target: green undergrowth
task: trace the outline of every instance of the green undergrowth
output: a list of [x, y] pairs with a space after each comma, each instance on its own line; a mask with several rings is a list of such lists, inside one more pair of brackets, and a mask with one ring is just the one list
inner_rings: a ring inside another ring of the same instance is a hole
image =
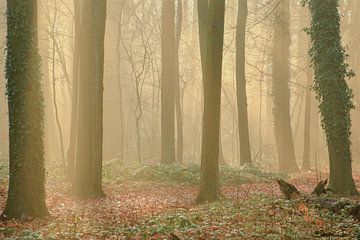
[[[103, 181], [106, 183], [120, 183], [129, 181], [136, 182], [154, 182], [168, 184], [175, 184], [198, 185], [200, 177], [200, 166], [195, 164], [190, 164], [180, 165], [176, 164], [166, 165], [140, 165], [136, 164], [132, 165], [126, 164], [116, 160], [111, 161], [105, 161], [103, 165]], [[260, 182], [268, 182], [272, 181], [276, 178], [287, 178], [287, 175], [279, 173], [269, 173], [258, 167], [249, 165], [241, 168], [237, 168], [229, 166], [220, 166], [220, 176], [221, 184], [225, 185], [251, 183]], [[46, 180], [48, 184], [53, 184], [66, 181], [65, 173], [61, 164], [53, 162], [46, 162]], [[0, 182], [7, 182], [8, 178], [8, 161], [2, 160], [0, 163]]]
[[0, 228], [0, 235], [2, 239], [11, 240], [26, 239], [30, 240], [77, 239], [184, 239], [285, 239], [360, 239], [360, 224], [347, 214], [334, 214], [326, 210], [317, 208], [316, 206], [299, 201], [289, 201], [261, 194], [255, 194], [250, 198], [239, 201], [229, 200], [224, 200], [209, 204], [177, 209], [159, 214], [150, 214], [135, 221], [120, 221], [106, 225], [95, 219], [87, 219], [86, 224], [75, 223], [65, 224], [61, 221], [56, 221], [31, 230], [23, 230], [19, 232], [11, 226]]
[[167, 239], [171, 236], [175, 235], [180, 239], [292, 239], [359, 239], [360, 235], [360, 227], [359, 223], [347, 215], [336, 215], [325, 210], [320, 210], [315, 207], [301, 203], [274, 198], [259, 194], [247, 200], [235, 201], [225, 200], [210, 204], [206, 204], [190, 209], [182, 209], [146, 218], [134, 225], [130, 224], [124, 224], [103, 229], [110, 235], [118, 235], [123, 236], [129, 239]]
[[[182, 165], [172, 164], [174, 165], [157, 165], [135, 166], [129, 166], [121, 165], [121, 163], [115, 161], [104, 165], [103, 172], [104, 170], [104, 177], [105, 181], [115, 181], [119, 182], [130, 181], [149, 181], [173, 184], [183, 184], [196, 185], [199, 183], [200, 175], [200, 166], [192, 164]], [[269, 182], [276, 178], [286, 178], [286, 175], [278, 173], [268, 173], [257, 167], [251, 166], [247, 166], [240, 168], [236, 168], [228, 166], [220, 166], [220, 178], [222, 184], [239, 184], [257, 182]]]
[[360, 239], [360, 223], [344, 212], [335, 214], [325, 209], [319, 209], [316, 205], [305, 202], [300, 199], [291, 201], [259, 193], [246, 199], [236, 200], [226, 199], [213, 203], [180, 208], [157, 214], [150, 214], [142, 218], [112, 222], [106, 225], [95, 218], [89, 218], [78, 221], [74, 215], [74, 221], [65, 223], [56, 219], [42, 226], [24, 230], [15, 229], [13, 225], [0, 228], [0, 239], [12, 240], [25, 239], [31, 240], [80, 239], [184, 239], [193, 240], [197, 239], [305, 239]]

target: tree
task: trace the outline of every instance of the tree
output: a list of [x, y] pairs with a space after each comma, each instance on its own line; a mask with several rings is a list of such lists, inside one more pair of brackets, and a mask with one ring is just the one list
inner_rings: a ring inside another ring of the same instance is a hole
[[203, 0], [198, 0], [199, 13], [207, 9], [207, 13], [203, 15], [199, 14], [199, 23], [204, 22], [203, 16], [207, 18], [207, 24], [202, 25], [206, 30], [206, 34], [207, 38], [200, 38], [200, 48], [206, 49], [206, 53], [202, 54], [202, 59], [204, 86], [204, 104], [203, 125], [202, 140], [201, 163], [200, 188], [195, 202], [202, 203], [208, 201], [213, 201], [217, 200], [219, 191], [219, 143], [220, 121], [221, 89], [222, 67], [223, 42], [224, 34], [224, 24], [225, 0], [210, 1], [205, 5]]
[[[207, 0], [198, 0], [197, 5], [196, 4], [197, 8], [198, 18], [198, 22], [200, 46], [201, 63], [203, 80], [203, 84], [204, 86], [205, 76], [206, 55], [207, 47], [208, 30], [209, 12], [209, 1]], [[219, 163], [225, 165], [226, 163], [225, 158], [223, 152], [221, 133], [221, 128], [219, 128]]]
[[289, 25], [290, 19], [289, 8], [290, 8], [288, 0], [280, 0], [275, 12], [274, 35], [272, 55], [273, 67], [273, 86], [272, 91], [274, 103], [273, 109], [274, 117], [274, 122], [275, 136], [277, 148], [279, 165], [279, 170], [283, 172], [289, 172], [291, 173], [299, 171], [296, 161], [293, 140], [290, 117], [290, 97], [289, 82], [290, 78], [289, 63], [289, 50], [291, 42]]
[[310, 170], [310, 159], [311, 135], [311, 125], [312, 119], [316, 116], [312, 116], [312, 93], [311, 88], [313, 77], [312, 70], [310, 64], [310, 58], [308, 54], [303, 54], [305, 49], [309, 49], [310, 45], [310, 42], [304, 29], [304, 28], [309, 26], [310, 22], [310, 17], [309, 12], [307, 8], [299, 7], [299, 20], [300, 20], [298, 36], [298, 65], [304, 70], [304, 74], [306, 79], [305, 86], [305, 93], [304, 126], [304, 137], [303, 141], [304, 145], [303, 153], [302, 166], [302, 170]]
[[120, 151], [120, 159], [122, 160], [125, 158], [124, 153], [124, 147], [125, 143], [124, 138], [125, 140], [124, 134], [125, 136], [124, 125], [124, 119], [123, 114], [124, 116], [123, 103], [123, 91], [121, 75], [121, 52], [120, 48], [121, 46], [122, 30], [123, 12], [125, 1], [125, 0], [120, 2], [120, 7], [118, 25], [118, 29], [116, 45], [117, 65], [117, 69], [116, 73], [117, 83], [119, 98], [118, 105], [119, 103], [119, 109], [120, 117], [119, 115], [120, 135], [120, 145], [119, 143]]
[[70, 181], [73, 179], [74, 164], [75, 160], [76, 148], [77, 132], [78, 134], [77, 127], [78, 110], [79, 76], [79, 53], [81, 44], [80, 39], [80, 20], [81, 22], [80, 9], [81, 5], [79, 1], [73, 0], [74, 8], [74, 39], [73, 62], [72, 80], [71, 103], [71, 113], [69, 141], [69, 145], [67, 153], [67, 176]]
[[350, 113], [353, 108], [352, 97], [352, 91], [348, 86], [346, 80], [354, 75], [348, 68], [348, 64], [345, 63], [347, 55], [341, 44], [340, 25], [340, 18], [338, 10], [339, 0], [324, 0], [320, 1], [312, 0], [307, 0], [308, 5], [311, 13], [311, 28], [309, 31], [312, 45], [310, 53], [315, 74], [315, 78], [313, 88], [316, 92], [319, 103], [319, 108], [321, 115], [321, 123], [326, 135], [326, 139], [328, 147], [330, 172], [329, 183], [329, 187], [334, 193], [342, 195], [358, 195], [352, 175], [352, 160], [350, 134], [351, 122]]
[[249, 133], [248, 120], [247, 101], [246, 88], [245, 65], [245, 35], [247, 15], [247, 0], [239, 0], [238, 3], [237, 30], [236, 28], [236, 76], [238, 116], [238, 124], [240, 147], [240, 165], [248, 164], [252, 163], [250, 146]]
[[175, 36], [175, 1], [162, 0], [161, 32], [161, 43], [162, 65], [161, 95], [161, 163], [165, 164], [174, 163], [175, 161], [175, 96], [174, 98], [175, 90], [175, 73], [176, 69]]
[[177, 0], [177, 5], [176, 24], [175, 47], [176, 51], [175, 52], [176, 73], [175, 82], [175, 104], [176, 120], [177, 128], [176, 159], [178, 163], [183, 163], [183, 124], [181, 93], [180, 77], [179, 54], [179, 50], [182, 30], [183, 12], [182, 0]]
[[305, 103], [304, 127], [304, 145], [303, 156], [302, 169], [305, 170], [310, 170], [310, 145], [311, 137], [310, 133], [311, 127], [311, 97], [312, 99], [311, 89], [310, 89], [313, 77], [311, 70], [307, 68], [306, 71], [306, 84]]
[[83, 2], [82, 8], [81, 37], [79, 75], [79, 102], [77, 147], [73, 185], [73, 193], [79, 197], [86, 198], [102, 197], [104, 194], [102, 188], [102, 150], [103, 128], [103, 93], [104, 51], [104, 42], [106, 15], [106, 1], [102, 0], [90, 0]]
[[[4, 94], [3, 95], [0, 99], [0, 149], [4, 149], [8, 148], [8, 129], [7, 108], [7, 100], [4, 96]], [[0, 51], [4, 52], [5, 48], [5, 42], [6, 28], [1, 28], [0, 31]], [[5, 22], [6, 5], [6, 1], [1, 1], [0, 4], [0, 12], [2, 13], [3, 17], [3, 21]], [[5, 93], [5, 76], [3, 75], [0, 78], [1, 79], [0, 86], [0, 92]], [[5, 60], [4, 58], [0, 58], [0, 70], [3, 74], [5, 68]]]
[[37, 18], [37, 0], [7, 0], [7, 49], [6, 70], [9, 122], [9, 144], [10, 174], [8, 196], [5, 209], [2, 214], [2, 219], [17, 218], [25, 219], [31, 217], [43, 217], [49, 214], [45, 202], [45, 190], [44, 145], [43, 137], [44, 133], [44, 110], [43, 97], [41, 89], [40, 57], [38, 53]]
[[50, 30], [48, 14], [48, 9], [44, 1], [40, 1], [38, 5], [38, 19], [39, 53], [42, 60], [41, 64], [42, 76], [42, 80], [44, 103], [44, 116], [45, 120], [44, 125], [44, 140], [45, 152], [44, 159], [57, 159], [59, 152], [57, 146], [59, 145], [56, 138], [52, 136], [57, 135], [56, 131], [55, 116], [53, 104], [51, 104], [53, 100], [51, 83], [52, 79], [50, 76], [50, 43], [49, 30]]
[[[358, 42], [360, 38], [360, 29], [358, 28], [358, 24], [360, 20], [360, 2], [353, 0], [346, 3], [346, 11], [342, 14], [350, 16], [350, 22], [351, 23], [347, 22], [343, 33], [344, 36], [349, 36], [350, 39], [348, 39], [347, 45], [349, 55], [350, 55], [348, 60], [349, 64], [352, 68], [356, 74], [356, 75], [353, 81], [349, 82], [349, 86], [352, 88], [354, 96], [352, 101], [356, 107], [352, 113], [352, 120], [360, 123], [360, 84], [358, 80], [359, 75], [360, 71], [360, 55], [358, 51]], [[355, 160], [360, 156], [360, 127], [358, 124], [354, 124], [351, 129], [352, 135], [351, 139], [352, 143], [352, 152]]]

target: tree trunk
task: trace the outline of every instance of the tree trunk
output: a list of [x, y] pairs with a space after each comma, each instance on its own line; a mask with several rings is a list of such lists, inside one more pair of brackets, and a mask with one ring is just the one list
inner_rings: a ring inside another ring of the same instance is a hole
[[[310, 42], [308, 37], [304, 29], [310, 25], [310, 18], [308, 9], [300, 6], [297, 11], [299, 12], [299, 29], [297, 34], [298, 36], [298, 44], [297, 48], [298, 62], [299, 67], [303, 70], [304, 74], [300, 75], [304, 78], [305, 84], [305, 93], [304, 126], [303, 152], [302, 165], [302, 170], [306, 171], [310, 169], [310, 145], [312, 140], [311, 135], [312, 108], [312, 93], [311, 89], [313, 76], [312, 73], [310, 58], [308, 53], [310, 46]], [[301, 110], [299, 114], [301, 116]]]
[[123, 108], [123, 94], [120, 74], [121, 76], [120, 68], [121, 70], [121, 56], [120, 47], [122, 35], [122, 26], [123, 10], [123, 6], [124, 2], [120, 2], [120, 12], [118, 26], [118, 33], [116, 46], [117, 60], [117, 82], [119, 98], [119, 113], [120, 137], [120, 145], [119, 143], [120, 151], [120, 160], [123, 160], [124, 156], [124, 129]]
[[44, 98], [45, 117], [44, 128], [44, 137], [45, 155], [45, 159], [55, 162], [59, 156], [59, 152], [57, 147], [59, 143], [56, 138], [55, 114], [54, 114], [52, 90], [51, 89], [51, 84], [49, 67], [50, 53], [49, 44], [50, 42], [48, 20], [45, 15], [47, 14], [44, 9], [40, 1], [38, 8], [39, 34], [39, 52], [42, 59], [42, 63], [41, 67], [42, 73], [42, 82]]
[[[358, 49], [358, 43], [360, 39], [360, 29], [358, 28], [358, 24], [360, 20], [360, 1], [349, 1], [347, 5], [350, 11], [351, 21], [348, 27], [349, 31], [348, 33], [344, 33], [344, 35], [350, 34], [349, 38], [348, 46], [350, 58], [349, 59], [349, 63], [352, 68], [356, 74], [353, 81], [349, 82], [350, 87], [353, 89], [355, 109], [352, 113], [352, 120], [355, 122], [360, 122], [360, 85], [359, 81], [360, 65], [360, 55]], [[353, 160], [358, 162], [360, 158], [360, 127], [358, 124], [354, 124], [351, 129], [352, 135], [352, 142]]]
[[77, 0], [73, 0], [74, 6], [74, 43], [73, 62], [72, 85], [71, 108], [71, 115], [70, 132], [69, 147], [67, 153], [67, 177], [69, 181], [72, 181], [73, 177], [76, 148], [78, 132], [77, 131], [78, 105], [79, 80], [79, 69], [80, 61], [79, 57], [80, 45], [80, 34], [81, 28], [80, 24], [81, 16], [80, 9], [81, 11], [81, 2]]
[[[2, 94], [0, 96], [0, 146], [0, 150], [4, 152], [8, 147], [8, 126], [7, 105], [7, 100], [5, 96], [5, 78], [4, 74], [0, 77], [0, 90]], [[6, 12], [6, 1], [0, 1], [0, 10], [2, 14], [3, 12], [3, 20], [5, 20], [4, 15]], [[2, 28], [1, 27], [0, 32], [1, 43], [5, 42], [6, 36], [6, 28]], [[0, 71], [4, 73], [4, 59], [1, 59], [0, 64], [1, 62]], [[5, 44], [1, 44], [0, 49], [1, 53], [5, 51]]]
[[[55, 116], [56, 124], [58, 130], [59, 136], [60, 149], [61, 157], [61, 161], [63, 166], [63, 170], [65, 175], [67, 174], [66, 170], [66, 163], [64, 147], [63, 140], [63, 135], [59, 114], [57, 103], [57, 95], [56, 86], [55, 67], [56, 62], [55, 55], [55, 43], [53, 38], [52, 58], [52, 80], [53, 104]], [[56, 33], [51, 33], [54, 34]]]
[[312, 59], [315, 75], [314, 89], [320, 102], [319, 107], [321, 114], [322, 125], [325, 131], [328, 147], [330, 171], [329, 183], [329, 187], [335, 193], [341, 195], [358, 195], [352, 175], [352, 160], [350, 134], [351, 122], [350, 112], [353, 107], [351, 100], [352, 96], [352, 92], [345, 80], [353, 75], [347, 68], [346, 59], [346, 53], [341, 44], [340, 23], [340, 18], [338, 10], [339, 0], [316, 1], [312, 0], [308, 2], [312, 19], [311, 27]]
[[[202, 141], [201, 164], [200, 189], [195, 202], [202, 203], [209, 201], [214, 201], [218, 199], [219, 189], [219, 143], [220, 121], [221, 89], [222, 67], [223, 42], [224, 34], [224, 24], [225, 0], [209, 1], [207, 14], [203, 15], [199, 14], [199, 22], [203, 22], [202, 17], [208, 16], [208, 24], [202, 27], [206, 27], [206, 39], [200, 37], [200, 48], [206, 46], [206, 51], [202, 58], [202, 62], [204, 78], [204, 105], [203, 124]], [[203, 11], [201, 4], [202, 0], [199, 0], [199, 12]]]
[[273, 108], [274, 116], [274, 122], [275, 136], [278, 154], [279, 170], [282, 172], [294, 173], [299, 171], [296, 161], [293, 140], [290, 117], [290, 97], [289, 82], [290, 78], [289, 63], [289, 55], [291, 40], [289, 25], [290, 23], [289, 4], [289, 0], [281, 0], [276, 10], [275, 15], [273, 51], [273, 88], [274, 110]]
[[5, 208], [1, 217], [6, 219], [15, 218], [26, 219], [30, 217], [43, 217], [49, 214], [45, 202], [45, 191], [44, 144], [43, 140], [44, 120], [44, 106], [41, 86], [40, 57], [38, 53], [37, 20], [37, 0], [7, 0], [7, 55], [6, 70], [9, 122], [9, 149], [10, 167], [8, 196]]
[[237, 95], [238, 117], [238, 124], [240, 147], [240, 165], [248, 164], [252, 163], [250, 146], [249, 133], [248, 121], [247, 100], [246, 86], [245, 65], [245, 35], [247, 15], [247, 0], [239, 0], [238, 3], [237, 29], [236, 32], [236, 75]]
[[[223, 150], [222, 137], [222, 135], [221, 126], [218, 128], [220, 128], [219, 133], [219, 158], [218, 156], [219, 160], [219, 165], [224, 166], [226, 165], [226, 162]], [[221, 123], [221, 120], [220, 121]]]
[[103, 80], [104, 48], [105, 23], [106, 19], [106, 1], [100, 0], [84, 1], [83, 6], [81, 26], [81, 34], [82, 44], [80, 48], [79, 94], [78, 132], [76, 158], [73, 186], [74, 194], [82, 198], [91, 198], [104, 196], [102, 188], [102, 150], [103, 128]]
[[312, 96], [310, 86], [311, 88], [312, 82], [312, 74], [310, 69], [306, 69], [306, 79], [307, 77], [306, 87], [305, 106], [304, 127], [304, 149], [303, 156], [302, 169], [306, 171], [306, 170], [310, 170], [310, 145], [311, 137], [310, 133], [311, 125], [311, 98]]
[[207, 49], [208, 25], [209, 12], [208, 11], [209, 5], [209, 1], [207, 0], [197, 0], [198, 20], [200, 49], [201, 59], [202, 70], [203, 82], [205, 77], [206, 53]]
[[175, 113], [175, 96], [174, 98], [175, 90], [176, 64], [175, 35], [175, 1], [162, 0], [161, 34], [162, 67], [161, 96], [161, 163], [165, 164], [174, 163], [175, 161], [175, 123], [174, 119]]
[[175, 103], [177, 130], [177, 154], [176, 152], [177, 157], [176, 158], [178, 163], [183, 163], [183, 121], [182, 112], [181, 89], [180, 78], [179, 53], [179, 49], [181, 37], [182, 29], [182, 16], [183, 18], [182, 9], [182, 0], [177, 0], [176, 32], [175, 47], [176, 51], [175, 52], [176, 70], [175, 85]]

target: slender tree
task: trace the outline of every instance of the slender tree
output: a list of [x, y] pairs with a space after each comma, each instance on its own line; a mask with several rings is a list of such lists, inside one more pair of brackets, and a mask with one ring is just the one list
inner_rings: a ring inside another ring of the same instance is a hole
[[117, 72], [116, 72], [118, 92], [119, 96], [119, 109], [120, 117], [119, 115], [120, 136], [120, 141], [119, 145], [120, 149], [120, 158], [122, 161], [125, 156], [124, 155], [124, 144], [125, 146], [124, 135], [125, 131], [124, 130], [124, 119], [123, 114], [124, 116], [123, 103], [123, 90], [121, 78], [121, 53], [120, 46], [121, 48], [122, 28], [123, 16], [123, 12], [125, 1], [126, 0], [122, 0], [120, 3], [119, 17], [118, 24], [118, 29], [116, 46], [117, 62]]
[[76, 148], [77, 132], [78, 103], [79, 83], [79, 63], [80, 39], [80, 22], [81, 18], [80, 14], [81, 6], [80, 1], [73, 0], [74, 8], [74, 40], [73, 47], [74, 45], [73, 56], [72, 82], [71, 103], [71, 113], [69, 141], [69, 145], [67, 153], [67, 178], [71, 181], [73, 177], [74, 167]]
[[314, 139], [311, 139], [311, 122], [313, 117], [312, 114], [312, 93], [311, 88], [313, 77], [312, 70], [310, 64], [310, 58], [304, 49], [309, 49], [310, 45], [310, 41], [304, 29], [310, 26], [310, 19], [309, 10], [300, 6], [297, 6], [297, 10], [299, 14], [299, 28], [297, 33], [298, 39], [297, 49], [298, 65], [303, 71], [303, 75], [305, 87], [305, 98], [304, 121], [304, 131], [302, 165], [302, 170], [306, 171], [310, 169], [310, 155], [311, 143]]
[[201, 163], [200, 189], [196, 201], [200, 203], [217, 200], [219, 191], [219, 143], [220, 121], [221, 89], [222, 67], [223, 42], [224, 32], [225, 0], [209, 1], [208, 4], [202, 4], [203, 0], [198, 0], [199, 13], [204, 11], [203, 7], [207, 9], [207, 14], [199, 14], [199, 23], [204, 21], [203, 17], [207, 18], [207, 24], [202, 26], [206, 28], [206, 34], [207, 38], [200, 38], [200, 49], [205, 47], [206, 51], [202, 58], [204, 86], [204, 104], [203, 125], [202, 140]]
[[[3, 95], [0, 99], [0, 149], [4, 150], [7, 149], [8, 124], [7, 113], [6, 115], [7, 109], [6, 99]], [[6, 28], [1, 28], [0, 31], [0, 51], [4, 52], [5, 48], [5, 42]], [[5, 77], [3, 74], [0, 78], [0, 90], [3, 94], [5, 91]], [[6, 1], [0, 1], [0, 11], [3, 15], [3, 17], [6, 10]], [[0, 72], [4, 72], [5, 67], [4, 60], [4, 58], [0, 59]]]
[[237, 95], [238, 117], [238, 124], [240, 147], [240, 165], [248, 164], [252, 163], [250, 146], [249, 133], [248, 121], [247, 100], [246, 88], [245, 65], [245, 36], [247, 15], [248, 11], [247, 6], [247, 0], [238, 0], [238, 14], [237, 18], [236, 41], [236, 77]]
[[174, 163], [175, 161], [175, 110], [175, 80], [176, 63], [175, 42], [175, 1], [162, 0], [161, 32], [161, 43], [162, 65], [161, 95], [161, 163], [165, 164]]
[[272, 55], [273, 67], [273, 86], [272, 91], [274, 103], [273, 109], [274, 117], [274, 122], [275, 136], [278, 154], [279, 170], [283, 172], [290, 172], [290, 173], [299, 171], [296, 161], [293, 140], [290, 117], [290, 96], [289, 83], [290, 79], [289, 62], [289, 54], [291, 41], [290, 36], [290, 31], [289, 24], [290, 26], [289, 0], [280, 0], [275, 12], [274, 35]]
[[175, 88], [175, 108], [176, 114], [177, 136], [177, 140], [176, 147], [177, 145], [176, 154], [176, 158], [177, 162], [182, 163], [183, 161], [183, 122], [182, 111], [181, 90], [180, 77], [179, 54], [179, 50], [182, 31], [183, 11], [182, 0], [177, 0], [176, 28], [175, 49], [176, 47], [175, 56], [176, 67]]
[[310, 133], [311, 127], [311, 106], [312, 96], [310, 86], [311, 88], [313, 76], [311, 71], [310, 69], [306, 69], [306, 84], [305, 103], [304, 127], [304, 145], [303, 156], [302, 169], [305, 170], [309, 170], [310, 168], [310, 147], [311, 137]]
[[[66, 69], [65, 61], [62, 61], [63, 51], [60, 49], [57, 38], [58, 33], [56, 29], [57, 25], [58, 13], [57, 1], [56, 0], [53, 2], [54, 6], [54, 13], [52, 19], [49, 14], [46, 14], [47, 19], [50, 26], [50, 30], [48, 32], [48, 37], [50, 37], [52, 41], [52, 50], [50, 59], [51, 59], [51, 90], [53, 95], [51, 99], [46, 100], [51, 100], [55, 118], [56, 127], [59, 139], [58, 143], [54, 146], [59, 146], [59, 150], [61, 162], [63, 166], [63, 170], [65, 174], [67, 170], [63, 140], [63, 132], [59, 115], [59, 109], [57, 101], [57, 91], [56, 84], [57, 82], [55, 68], [56, 70], [56, 52], [58, 56], [60, 61], [60, 62], [65, 64], [60, 64], [65, 67], [62, 69]], [[65, 76], [67, 76], [67, 72], [68, 71], [64, 70]], [[49, 91], [50, 89], [44, 89]]]
[[[349, 25], [344, 29], [349, 32], [344, 31], [343, 35], [349, 35], [348, 49], [349, 55], [350, 53], [349, 63], [356, 74], [355, 79], [348, 84], [353, 90], [354, 97], [353, 100], [355, 106], [356, 106], [352, 114], [352, 120], [355, 122], [360, 122], [360, 84], [359, 80], [360, 66], [360, 54], [358, 50], [358, 43], [360, 39], [360, 29], [358, 28], [358, 24], [360, 21], [360, 1], [353, 0], [346, 3], [349, 12], [343, 15], [350, 15], [350, 21]], [[354, 158], [355, 159], [360, 157], [360, 127], [358, 124], [354, 124], [351, 129], [352, 135], [351, 142], [352, 140], [352, 150]]]
[[45, 159], [54, 160], [60, 155], [58, 149], [58, 144], [57, 139], [53, 136], [57, 134], [56, 132], [56, 126], [54, 108], [52, 104], [53, 100], [50, 76], [50, 61], [51, 57], [50, 52], [50, 39], [49, 35], [50, 30], [48, 14], [48, 7], [44, 7], [45, 3], [40, 1], [38, 4], [38, 19], [39, 53], [42, 59], [41, 65], [42, 75], [42, 83], [44, 102], [44, 116], [45, 120], [44, 125], [44, 133]]
[[83, 2], [82, 10], [81, 33], [81, 37], [79, 75], [79, 102], [77, 147], [73, 185], [73, 191], [75, 195], [84, 198], [100, 197], [104, 195], [102, 188], [102, 151], [103, 129], [103, 93], [104, 49], [104, 42], [106, 15], [106, 1], [102, 0], [89, 0]]
[[[200, 46], [201, 64], [202, 68], [203, 84], [204, 86], [205, 76], [205, 71], [207, 44], [208, 33], [209, 15], [208, 10], [209, 12], [209, 0], [197, 0], [197, 4], [194, 5], [197, 6], [198, 20], [199, 36]], [[219, 163], [223, 165], [226, 165], [225, 156], [224, 158], [221, 134], [221, 128], [219, 128]]]
[[313, 86], [319, 102], [319, 108], [321, 115], [321, 123], [325, 131], [328, 148], [329, 157], [330, 175], [329, 187], [334, 193], [342, 195], [358, 195], [352, 175], [352, 160], [350, 134], [351, 120], [350, 113], [353, 108], [352, 97], [352, 92], [345, 80], [353, 76], [352, 71], [349, 71], [348, 66], [345, 62], [347, 56], [345, 50], [341, 45], [340, 22], [340, 18], [338, 10], [339, 0], [307, 0], [312, 19], [310, 33], [312, 46], [310, 53], [315, 74], [315, 78]]
[[198, 21], [199, 34], [200, 48], [201, 59], [202, 71], [203, 79], [205, 75], [205, 70], [206, 60], [205, 62], [206, 56], [207, 47], [208, 19], [209, 17], [208, 12], [209, 4], [209, 0], [197, 0]]
[[10, 174], [8, 196], [5, 209], [2, 214], [2, 218], [18, 218], [25, 219], [31, 217], [43, 217], [49, 214], [45, 202], [45, 191], [44, 144], [43, 140], [44, 130], [44, 109], [43, 98], [41, 88], [40, 57], [38, 53], [37, 20], [37, 0], [7, 0], [7, 51], [6, 70], [9, 122], [9, 142]]

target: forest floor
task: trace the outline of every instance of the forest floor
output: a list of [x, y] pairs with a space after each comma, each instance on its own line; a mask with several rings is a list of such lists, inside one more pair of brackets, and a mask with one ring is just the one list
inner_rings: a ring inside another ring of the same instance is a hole
[[[132, 173], [127, 175], [122, 171], [124, 178], [110, 177], [104, 177], [104, 188], [107, 198], [83, 201], [70, 196], [66, 192], [68, 185], [55, 179], [49, 179], [47, 186], [47, 203], [51, 216], [45, 219], [38, 219], [26, 222], [16, 221], [0, 222], [0, 239], [159, 239], [312, 239], [360, 239], [360, 223], [347, 215], [341, 213], [335, 214], [326, 210], [319, 209], [315, 206], [305, 202], [284, 200], [277, 185], [272, 178], [277, 176], [270, 176], [263, 172], [255, 170], [237, 173], [237, 170], [223, 170], [222, 174], [226, 180], [222, 184], [222, 199], [216, 203], [199, 205], [194, 204], [197, 188], [190, 170], [174, 166], [166, 169], [158, 168], [142, 168], [135, 173], [127, 170]], [[304, 193], [310, 193], [318, 181], [312, 172], [287, 178], [290, 182], [294, 184]], [[6, 180], [2, 180], [0, 186], [0, 208], [3, 209], [6, 199]], [[356, 183], [360, 188], [360, 174], [355, 174]], [[108, 171], [118, 171], [110, 167]]]

